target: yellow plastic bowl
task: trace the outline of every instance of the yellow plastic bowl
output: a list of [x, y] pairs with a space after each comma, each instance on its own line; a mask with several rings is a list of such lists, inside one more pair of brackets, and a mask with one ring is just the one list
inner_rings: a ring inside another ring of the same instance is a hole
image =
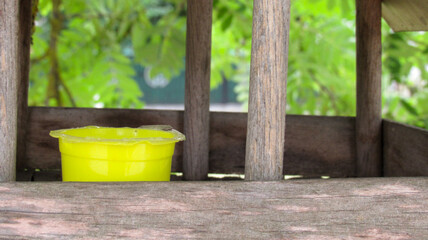
[[114, 128], [91, 126], [79, 128], [50, 131], [51, 136], [59, 139], [59, 148], [61, 153], [62, 171], [62, 175], [63, 181], [91, 182], [106, 181], [169, 181], [170, 177], [172, 156], [176, 142], [185, 140], [184, 135], [168, 126], [143, 126], [139, 128]]

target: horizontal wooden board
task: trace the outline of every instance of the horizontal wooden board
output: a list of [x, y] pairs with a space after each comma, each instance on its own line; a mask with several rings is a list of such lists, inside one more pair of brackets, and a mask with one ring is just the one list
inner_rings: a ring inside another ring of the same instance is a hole
[[428, 31], [428, 0], [382, 0], [382, 15], [389, 25], [394, 31]]
[[383, 153], [384, 157], [384, 176], [428, 176], [428, 131], [423, 129], [388, 120], [384, 120], [383, 125], [383, 137], [384, 149]]
[[354, 176], [355, 164], [355, 118], [349, 117], [333, 117], [305, 116], [287, 115], [286, 126], [285, 148], [284, 173], [292, 175], [318, 176], [323, 175], [337, 177], [345, 177]]
[[428, 178], [366, 178], [360, 179], [310, 180], [297, 180], [270, 182], [181, 182], [157, 183], [0, 183], [0, 239], [6, 239], [254, 239], [353, 239], [357, 240], [370, 239], [425, 239], [428, 234]]
[[[325, 175], [335, 177], [345, 177], [354, 175], [355, 159], [355, 119], [351, 117], [328, 117], [287, 115], [287, 121], [285, 146], [284, 174], [312, 176], [318, 176]], [[57, 140], [49, 136], [50, 130], [90, 125], [111, 126], [118, 127], [122, 126], [137, 127], [141, 125], [160, 124], [168, 124], [181, 131], [183, 127], [183, 111], [177, 111], [110, 109], [59, 108], [29, 107], [29, 120], [27, 136], [26, 168], [53, 169], [60, 169], [60, 158]], [[209, 173], [244, 173], [245, 146], [247, 122], [247, 113], [234, 113], [210, 112], [210, 146]], [[173, 160], [172, 171], [181, 172], [182, 168], [182, 144], [178, 144]]]

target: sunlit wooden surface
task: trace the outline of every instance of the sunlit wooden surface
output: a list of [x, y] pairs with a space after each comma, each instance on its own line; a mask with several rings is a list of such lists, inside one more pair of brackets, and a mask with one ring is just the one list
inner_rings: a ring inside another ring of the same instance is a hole
[[0, 238], [9, 239], [47, 238], [56, 239], [117, 239], [121, 238], [152, 239], [211, 239], [218, 238], [241, 239], [425, 239], [428, 235], [428, 178], [377, 178], [314, 180], [291, 180], [276, 182], [246, 182], [242, 181], [220, 182], [120, 183], [75, 183], [47, 182], [5, 183], [0, 184]]

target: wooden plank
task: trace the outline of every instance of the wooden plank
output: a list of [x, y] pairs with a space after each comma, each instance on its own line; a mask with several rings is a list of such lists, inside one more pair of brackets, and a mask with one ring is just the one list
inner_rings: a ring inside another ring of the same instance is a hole
[[100, 183], [96, 184], [78, 183], [0, 183], [0, 239], [53, 239], [119, 239], [123, 238], [144, 239], [322, 239], [425, 239], [428, 234], [428, 178], [372, 178], [367, 179], [313, 180], [298, 180], [271, 182], [211, 182], [129, 183]]
[[32, 4], [37, 3], [35, 0], [30, 1], [26, 0], [20, 0], [19, 11], [19, 29], [18, 42], [20, 43], [18, 55], [19, 68], [18, 75], [19, 82], [18, 83], [18, 105], [18, 132], [17, 161], [17, 167], [19, 168], [23, 165], [25, 160], [26, 134], [26, 125], [28, 121], [28, 87], [29, 81], [30, 59], [30, 46], [31, 42], [32, 20]]
[[17, 119], [19, 78], [20, 76], [19, 72], [20, 68], [19, 57], [19, 5], [19, 1], [13, 1], [1, 0], [0, 3], [0, 86], [0, 182], [5, 181], [11, 181], [15, 180], [17, 137]]
[[209, 173], [232, 173], [243, 174], [244, 172], [245, 158], [245, 150], [247, 126], [247, 113], [228, 113], [210, 112], [210, 133], [209, 166]]
[[[353, 176], [355, 164], [355, 119], [350, 117], [326, 117], [289, 115], [287, 119], [285, 156], [284, 165], [284, 174], [311, 176], [323, 176], [342, 177]], [[55, 169], [60, 169], [60, 159], [57, 140], [49, 136], [50, 130], [95, 125], [119, 127], [123, 126], [136, 127], [141, 125], [160, 124], [168, 124], [181, 132], [183, 124], [183, 111], [165, 111], [114, 109], [57, 108], [29, 107], [29, 122], [27, 138], [27, 149], [26, 153], [27, 159], [24, 168]], [[244, 174], [245, 143], [247, 127], [247, 113], [232, 113], [210, 112], [210, 173], [235, 173]], [[182, 172], [182, 144], [178, 144], [173, 158], [172, 171], [177, 172]]]
[[388, 120], [384, 120], [383, 125], [383, 139], [384, 147], [383, 151], [384, 159], [384, 172], [385, 176], [392, 176], [396, 177], [401, 176], [428, 176], [428, 132], [427, 130], [411, 126]]
[[356, 175], [362, 177], [368, 177], [381, 176], [382, 172], [382, 158], [381, 154], [382, 150], [381, 142], [382, 130], [381, 126], [382, 122], [381, 113], [381, 47], [381, 0], [356, 0], [356, 7], [357, 68], [357, 104], [356, 127], [356, 138], [357, 160]]
[[187, 0], [187, 25], [186, 48], [186, 70], [185, 95], [184, 133], [188, 139], [184, 142], [184, 154], [183, 169], [184, 179], [189, 180], [202, 180], [207, 178], [209, 155], [209, 103], [210, 81], [211, 47], [212, 10], [213, 0]]
[[382, 0], [382, 15], [388, 24], [395, 32], [402, 31], [428, 31], [428, 0], [411, 0], [407, 1], [399, 0]]
[[283, 167], [286, 100], [286, 90], [288, 51], [290, 0], [277, 1], [261, 0], [254, 0], [253, 20], [252, 43], [249, 98], [248, 121], [245, 170], [245, 176], [246, 180], [277, 180], [282, 179]]
[[290, 175], [317, 176], [346, 177], [355, 176], [355, 161], [356, 157], [355, 148], [355, 118], [345, 117], [298, 116], [292, 115], [287, 115], [287, 121], [285, 141], [284, 174]]

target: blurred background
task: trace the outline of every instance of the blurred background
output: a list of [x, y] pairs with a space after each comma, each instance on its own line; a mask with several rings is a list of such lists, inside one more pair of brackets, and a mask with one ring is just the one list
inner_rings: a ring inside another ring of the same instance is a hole
[[[35, 106], [158, 109], [184, 109], [184, 83], [186, 16], [186, 0], [63, 0], [39, 0], [32, 13], [36, 16], [34, 32], [32, 37], [29, 106]], [[287, 94], [287, 113], [295, 114], [355, 116], [356, 67], [355, 40], [355, 0], [291, 0], [289, 59]], [[211, 79], [211, 111], [246, 111], [248, 97], [252, 20], [252, 0], [214, 0], [213, 11]], [[428, 128], [428, 32], [410, 32], [394, 33], [382, 19], [383, 67], [382, 89], [383, 117], [422, 127]]]

